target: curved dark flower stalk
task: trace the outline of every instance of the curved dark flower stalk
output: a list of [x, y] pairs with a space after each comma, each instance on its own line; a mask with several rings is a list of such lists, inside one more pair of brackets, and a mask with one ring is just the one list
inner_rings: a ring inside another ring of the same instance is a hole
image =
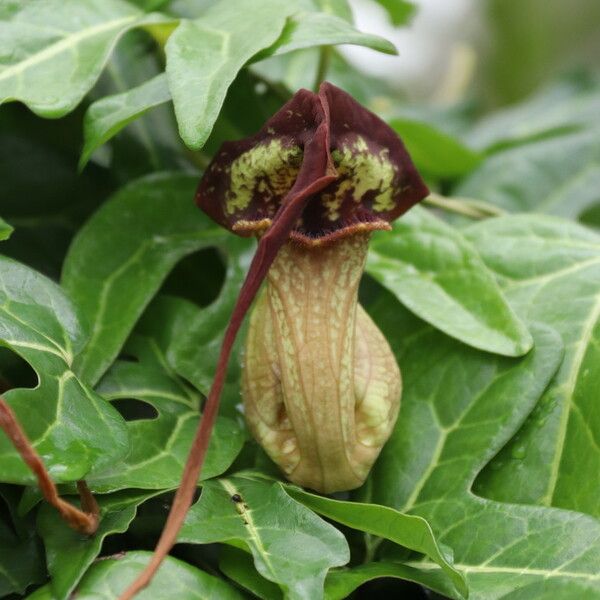
[[39, 487], [45, 500], [57, 509], [60, 515], [70, 527], [84, 534], [89, 535], [93, 534], [97, 529], [99, 521], [99, 508], [91, 492], [83, 480], [77, 482], [77, 488], [80, 496], [81, 510], [62, 499], [43, 462], [24, 432], [14, 413], [6, 401], [0, 396], [0, 427], [5, 433], [25, 462], [37, 478]]
[[[213, 382], [173, 505], [150, 563], [120, 598], [128, 600], [147, 585], [174, 544], [192, 501], [216, 416], [231, 349], [242, 322], [266, 277], [282, 280], [299, 253], [306, 264], [305, 274], [309, 279], [325, 264], [319, 256], [334, 255], [340, 272], [348, 272], [347, 265], [353, 262], [355, 266], [337, 283], [349, 286], [348, 312], [353, 324], [356, 316], [356, 288], [364, 263], [369, 232], [390, 227], [389, 223], [426, 196], [428, 192], [398, 137], [383, 121], [362, 107], [347, 94], [330, 84], [324, 83], [317, 94], [302, 89], [254, 136], [243, 141], [224, 143], [201, 180], [197, 194], [197, 204], [219, 224], [240, 235], [258, 235], [259, 242], [225, 334]], [[278, 461], [289, 477], [317, 489], [327, 490], [354, 487], [366, 476], [365, 468], [351, 481], [317, 481], [309, 475], [313, 465], [309, 459], [302, 477], [294, 477], [285, 460]], [[363, 311], [355, 321], [363, 333], [360, 339], [348, 338], [352, 356], [368, 351], [369, 341], [386, 344], [383, 336], [374, 333], [374, 326]], [[262, 432], [249, 414], [249, 425], [275, 460], [282, 440], [269, 444], [269, 432]], [[388, 386], [391, 421], [395, 420], [399, 398], [399, 371], [394, 389], [394, 374]], [[244, 387], [247, 411], [251, 414], [254, 403], [247, 362]], [[305, 448], [315, 441], [316, 426], [303, 441], [296, 425], [294, 443]], [[321, 462], [324, 454], [337, 451], [327, 441], [311, 460]], [[369, 467], [380, 449], [382, 434], [374, 434], [378, 439], [376, 452], [366, 450]], [[380, 370], [390, 366], [389, 355], [374, 361], [373, 367]], [[265, 320], [263, 295], [255, 310], [260, 322]], [[249, 340], [261, 337], [254, 316]], [[363, 385], [364, 407], [369, 407], [370, 391]], [[277, 375], [278, 383], [286, 385], [280, 377], [293, 377], [289, 369]], [[336, 434], [338, 447], [350, 430], [342, 427], [342, 437]], [[286, 405], [294, 422], [303, 418], [292, 414], [294, 407]], [[344, 316], [332, 320], [343, 328]], [[347, 472], [352, 472], [356, 464], [348, 464]], [[392, 371], [398, 372], [392, 355]], [[370, 426], [367, 418], [363, 434]], [[300, 416], [304, 407], [297, 404]], [[390, 433], [386, 427], [382, 438]], [[341, 258], [336, 249], [342, 247]], [[341, 354], [350, 356], [346, 348]]]

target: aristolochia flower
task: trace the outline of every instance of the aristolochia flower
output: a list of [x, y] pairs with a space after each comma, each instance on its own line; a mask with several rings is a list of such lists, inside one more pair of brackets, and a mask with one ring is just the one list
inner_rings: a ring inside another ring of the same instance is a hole
[[253, 138], [224, 144], [204, 175], [197, 192], [198, 205], [217, 222], [240, 235], [258, 235], [259, 242], [227, 328], [211, 388], [169, 516], [150, 562], [119, 599], [128, 600], [147, 585], [175, 542], [193, 498], [217, 414], [229, 356], [244, 317], [266, 277], [268, 282], [253, 311], [246, 347], [243, 391], [248, 423], [257, 439], [291, 481], [325, 492], [350, 489], [361, 484], [390, 433], [398, 413], [401, 375], [384, 337], [357, 302], [357, 288], [363, 270], [370, 232], [390, 228], [389, 223], [429, 193], [397, 136], [386, 124], [337, 88], [325, 82], [317, 95], [301, 89]]
[[382, 121], [341, 90], [325, 82], [317, 95], [302, 89], [252, 138], [224, 144], [207, 170], [196, 195], [199, 206], [221, 225], [240, 235], [264, 235], [281, 216], [283, 208], [295, 205], [294, 213], [280, 239], [281, 246], [266, 276], [267, 282], [253, 309], [245, 348], [243, 394], [247, 422], [256, 439], [291, 481], [326, 493], [359, 487], [391, 432], [398, 413], [401, 389], [400, 371], [383, 335], [356, 300], [371, 231], [390, 228], [389, 223], [429, 193], [396, 134]]

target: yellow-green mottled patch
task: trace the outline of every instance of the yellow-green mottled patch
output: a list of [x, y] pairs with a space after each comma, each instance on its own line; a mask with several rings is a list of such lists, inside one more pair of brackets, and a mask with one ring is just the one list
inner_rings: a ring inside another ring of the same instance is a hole
[[226, 213], [231, 215], [248, 207], [256, 190], [267, 200], [273, 197], [282, 196], [293, 186], [301, 165], [302, 149], [297, 146], [285, 147], [279, 139], [273, 139], [257, 146], [241, 155], [231, 164], [230, 171], [231, 186], [226, 196]]
[[350, 191], [355, 202], [360, 202], [368, 191], [379, 191], [375, 197], [372, 208], [377, 212], [385, 212], [394, 209], [393, 192], [393, 184], [395, 173], [395, 167], [389, 159], [387, 150], [383, 149], [379, 154], [373, 154], [362, 137], [358, 137], [353, 143], [333, 151], [332, 155], [337, 170], [340, 176], [340, 182], [335, 193], [326, 193], [321, 197], [326, 210], [326, 215], [329, 220], [334, 221], [340, 217], [339, 209], [346, 194]]

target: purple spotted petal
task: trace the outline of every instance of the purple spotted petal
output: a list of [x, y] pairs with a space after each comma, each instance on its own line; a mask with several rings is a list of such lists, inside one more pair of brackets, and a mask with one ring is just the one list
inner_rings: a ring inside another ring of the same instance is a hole
[[[328, 83], [323, 83], [318, 94], [302, 89], [268, 121], [256, 135], [244, 140], [224, 143], [201, 180], [197, 194], [197, 204], [220, 225], [241, 235], [260, 234], [269, 228], [282, 204], [292, 201], [292, 189], [310, 189], [311, 195], [289, 231], [289, 237], [305, 244], [316, 245], [360, 230], [387, 229], [390, 222], [405, 212], [427, 195], [428, 191], [399, 138], [389, 126], [343, 91]], [[336, 178], [325, 187], [321, 186], [325, 174]]]

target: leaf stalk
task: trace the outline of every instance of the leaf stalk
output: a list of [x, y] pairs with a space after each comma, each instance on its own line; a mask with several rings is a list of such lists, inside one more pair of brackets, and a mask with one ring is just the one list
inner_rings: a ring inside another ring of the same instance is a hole
[[37, 478], [39, 487], [46, 501], [57, 509], [60, 515], [71, 528], [90, 536], [96, 532], [99, 522], [99, 506], [84, 480], [77, 481], [77, 488], [80, 496], [81, 510], [60, 498], [55, 484], [52, 480], [41, 458], [29, 440], [13, 411], [4, 398], [0, 397], [0, 426], [24, 461]]

